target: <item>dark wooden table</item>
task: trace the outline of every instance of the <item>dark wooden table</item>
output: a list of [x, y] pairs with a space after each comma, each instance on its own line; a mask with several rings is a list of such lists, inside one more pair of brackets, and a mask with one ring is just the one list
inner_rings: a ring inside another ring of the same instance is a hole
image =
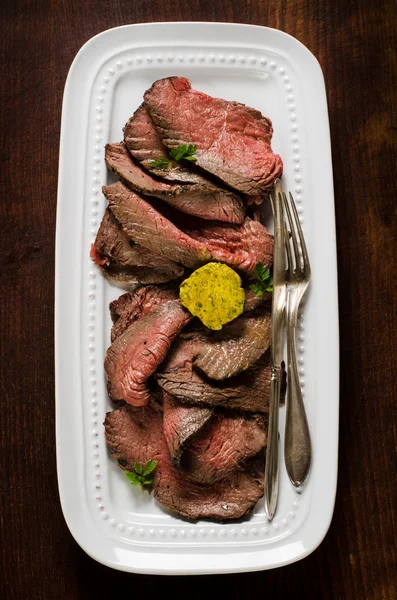
[[[397, 505], [395, 402], [396, 398], [397, 322], [396, 136], [397, 132], [397, 8], [394, 0], [189, 0], [3, 0], [0, 10], [1, 34], [1, 120], [0, 281], [1, 521], [0, 597], [7, 599], [78, 599], [118, 597], [121, 591], [138, 599], [168, 592], [192, 600], [215, 592], [229, 599], [257, 596], [272, 598], [303, 597], [318, 600], [376, 600], [397, 598], [396, 545], [397, 534], [393, 510]], [[57, 489], [54, 429], [54, 353], [53, 349], [54, 249], [59, 135], [63, 87], [70, 64], [81, 45], [98, 32], [121, 24], [170, 20], [202, 20], [250, 23], [279, 28], [298, 38], [318, 57], [324, 72], [328, 94], [333, 153], [339, 270], [341, 389], [339, 484], [333, 521], [326, 539], [314, 553], [299, 563], [269, 572], [218, 577], [162, 578], [124, 574], [107, 568], [90, 559], [73, 540], [62, 516]]]

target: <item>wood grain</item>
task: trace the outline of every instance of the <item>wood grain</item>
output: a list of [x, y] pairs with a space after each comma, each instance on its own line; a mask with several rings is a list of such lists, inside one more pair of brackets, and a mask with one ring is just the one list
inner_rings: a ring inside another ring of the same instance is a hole
[[[229, 600], [255, 594], [276, 598], [303, 597], [318, 600], [397, 599], [396, 546], [396, 425], [395, 421], [397, 344], [396, 209], [397, 108], [397, 7], [393, 0], [304, 0], [292, 2], [285, 0], [134, 0], [23, 0], [0, 3], [1, 84], [0, 94], [2, 163], [1, 168], [0, 305], [1, 497], [0, 503], [1, 529], [0, 597], [8, 599], [77, 599], [117, 597], [119, 593], [131, 593], [136, 598], [150, 598], [160, 590], [193, 599], [218, 591]], [[201, 20], [251, 23], [279, 28], [300, 39], [318, 58], [324, 71], [328, 94], [333, 153], [339, 274], [341, 383], [340, 455], [339, 482], [334, 517], [327, 537], [320, 547], [303, 561], [276, 571], [223, 577], [163, 578], [130, 575], [105, 568], [88, 557], [71, 538], [62, 515], [57, 490], [54, 433], [53, 305], [54, 295], [54, 246], [59, 133], [63, 87], [70, 64], [81, 45], [98, 32], [122, 24], [169, 20]]]

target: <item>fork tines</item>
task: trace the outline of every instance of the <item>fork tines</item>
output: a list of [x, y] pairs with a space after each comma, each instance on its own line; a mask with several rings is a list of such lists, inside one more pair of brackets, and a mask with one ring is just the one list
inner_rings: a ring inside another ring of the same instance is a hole
[[[294, 248], [295, 260], [295, 269], [302, 272], [308, 279], [310, 276], [310, 264], [305, 240], [299, 216], [294, 199], [290, 191], [289, 194], [289, 203], [285, 193], [282, 193], [284, 203], [285, 213], [287, 217], [290, 230], [290, 234], [289, 236], [285, 225], [285, 235], [288, 264], [293, 269], [294, 262], [292, 258], [290, 243], [288, 241], [291, 237]], [[293, 216], [292, 216], [289, 204], [291, 205]], [[299, 264], [297, 264], [297, 257], [299, 257]]]

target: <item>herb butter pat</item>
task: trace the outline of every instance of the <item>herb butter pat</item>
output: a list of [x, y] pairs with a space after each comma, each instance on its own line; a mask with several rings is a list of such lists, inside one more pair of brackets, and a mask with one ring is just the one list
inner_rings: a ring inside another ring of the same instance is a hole
[[232, 269], [225, 264], [217, 263], [209, 263], [193, 272], [191, 276], [180, 285], [180, 301], [193, 315], [198, 317], [207, 327], [213, 330], [220, 330], [222, 326], [236, 318], [243, 312], [245, 300], [245, 294], [240, 276]]

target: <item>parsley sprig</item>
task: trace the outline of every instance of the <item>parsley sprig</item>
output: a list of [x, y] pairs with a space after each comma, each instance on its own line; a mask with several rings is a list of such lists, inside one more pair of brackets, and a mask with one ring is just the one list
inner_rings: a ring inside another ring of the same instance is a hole
[[143, 466], [138, 463], [134, 463], [134, 471], [126, 471], [126, 476], [132, 485], [140, 485], [143, 491], [147, 488], [153, 483], [154, 477], [154, 472], [159, 462], [155, 460], [148, 460], [145, 466]]
[[[195, 155], [197, 149], [195, 144], [179, 144], [176, 148], [172, 148], [169, 153], [171, 158], [175, 161], [179, 161], [182, 159], [192, 162], [198, 161]], [[150, 160], [149, 163], [151, 167], [160, 169], [164, 170], [168, 168], [170, 160], [164, 156], [156, 160]]]
[[149, 163], [151, 166], [151, 167], [164, 170], [168, 168], [169, 164], [170, 161], [165, 157], [162, 157], [156, 160], [150, 160]]
[[176, 161], [182, 160], [182, 158], [189, 161], [196, 162], [197, 158], [194, 156], [197, 150], [196, 145], [192, 144], [181, 144], [176, 148], [172, 148], [170, 151], [170, 156]]
[[257, 282], [250, 285], [250, 289], [252, 289], [258, 297], [262, 297], [265, 292], [273, 292], [273, 280], [272, 276], [268, 267], [259, 262], [256, 266], [254, 270], [254, 276], [257, 280]]

